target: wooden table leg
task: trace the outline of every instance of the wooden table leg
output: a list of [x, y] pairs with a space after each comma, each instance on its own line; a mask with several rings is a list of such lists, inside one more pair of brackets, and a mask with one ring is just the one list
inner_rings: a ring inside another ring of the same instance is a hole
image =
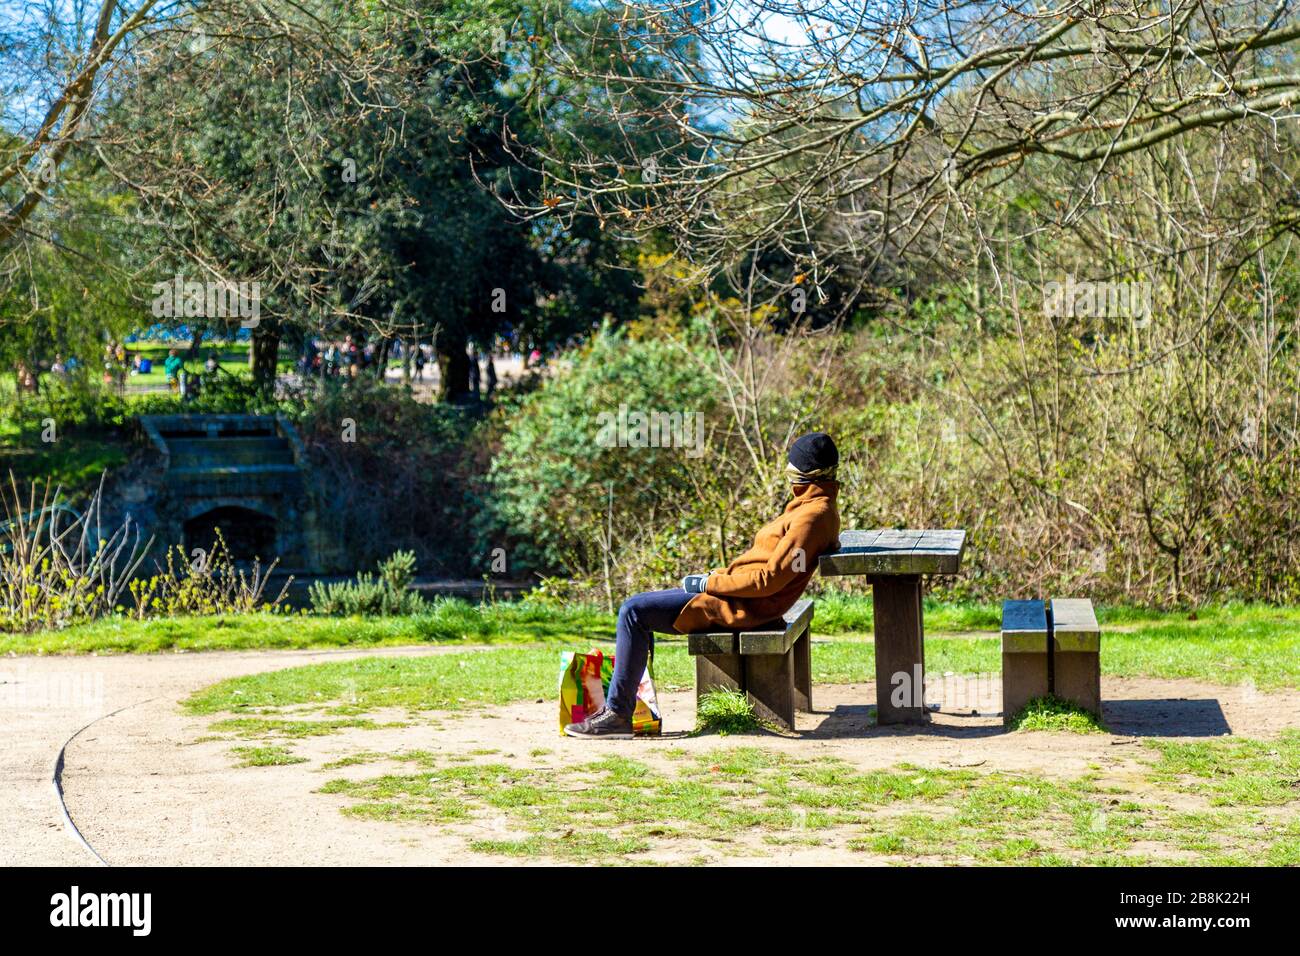
[[921, 723], [929, 719], [924, 704], [924, 660], [921, 579], [918, 574], [871, 577], [873, 600], [876, 667], [877, 721], [880, 725], [900, 723]]

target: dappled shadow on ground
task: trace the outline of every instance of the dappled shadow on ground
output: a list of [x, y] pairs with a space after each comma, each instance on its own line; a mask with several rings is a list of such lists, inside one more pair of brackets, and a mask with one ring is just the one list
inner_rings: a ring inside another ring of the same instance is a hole
[[1112, 733], [1129, 736], [1186, 737], [1205, 737], [1231, 734], [1232, 730], [1217, 699], [1168, 698], [1164, 699], [1128, 699], [1103, 701], [1103, 722]]

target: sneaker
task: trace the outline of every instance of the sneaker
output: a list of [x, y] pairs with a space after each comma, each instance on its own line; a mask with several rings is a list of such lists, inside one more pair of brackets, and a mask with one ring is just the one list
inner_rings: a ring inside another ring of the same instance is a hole
[[619, 739], [633, 739], [631, 719], [621, 717], [606, 707], [602, 708], [582, 722], [569, 724], [565, 728], [564, 733], [570, 737]]

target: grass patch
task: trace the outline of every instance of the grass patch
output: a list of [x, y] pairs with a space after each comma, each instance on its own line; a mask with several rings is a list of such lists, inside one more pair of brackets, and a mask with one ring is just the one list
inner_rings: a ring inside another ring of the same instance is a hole
[[520, 644], [613, 641], [614, 617], [590, 607], [552, 608], [529, 602], [518, 602], [478, 605], [456, 598], [436, 598], [427, 614], [387, 617], [332, 617], [264, 612], [241, 615], [163, 618], [145, 621], [115, 618], [32, 635], [0, 634], [0, 653], [62, 654], [67, 653], [154, 653], [178, 650], [298, 649], [324, 647], [406, 646], [424, 644]]
[[[429, 754], [407, 755], [417, 766], [415, 772], [359, 781], [331, 780], [322, 790], [355, 800], [344, 812], [373, 818], [462, 824], [483, 817], [504, 821], [520, 835], [505, 839], [471, 840], [470, 848], [483, 853], [595, 863], [636, 862], [667, 848], [693, 858], [706, 851], [761, 856], [773, 847], [814, 846], [872, 853], [900, 862], [1038, 865], [1128, 865], [1158, 863], [1242, 864], [1256, 859], [1279, 863], [1295, 858], [1298, 823], [1263, 826], [1259, 810], [1210, 808], [1196, 813], [1170, 811], [1163, 800], [1124, 800], [1089, 777], [1054, 781], [1035, 774], [899, 766], [866, 772], [836, 758], [799, 758], [756, 747], [736, 747], [686, 755], [666, 769], [616, 755], [572, 767], [563, 774], [496, 763], [462, 763]], [[1232, 750], [1214, 755], [1246, 773], [1256, 753]], [[1186, 766], [1180, 753], [1177, 768], [1152, 765], [1153, 779]], [[1274, 776], [1286, 779], [1285, 766]]]
[[232, 734], [246, 738], [277, 736], [295, 739], [333, 734], [345, 729], [376, 729], [387, 726], [404, 726], [400, 724], [380, 725], [369, 719], [294, 720], [262, 717], [239, 717], [217, 721], [210, 725], [209, 730], [218, 733]]
[[752, 733], [762, 729], [762, 725], [754, 712], [753, 707], [746, 694], [737, 691], [719, 690], [707, 693], [700, 697], [697, 704], [697, 732], [714, 732], [721, 735]]
[[1151, 776], [1153, 780], [1174, 786], [1183, 791], [1207, 795], [1212, 806], [1279, 806], [1300, 799], [1300, 730], [1288, 729], [1278, 739], [1265, 741], [1241, 738], [1187, 742], [1154, 741], [1149, 744], [1160, 754]]
[[242, 759], [238, 766], [245, 767], [276, 766], [295, 764], [306, 762], [306, 758], [295, 755], [285, 747], [276, 745], [258, 747], [244, 746], [232, 748], [232, 753]]
[[1042, 731], [1060, 731], [1083, 734], [1107, 732], [1098, 719], [1093, 714], [1074, 704], [1052, 696], [1045, 696], [1031, 699], [1023, 709], [1012, 718], [1010, 725], [1011, 730]]
[[[426, 644], [495, 645], [549, 644], [583, 649], [612, 640], [614, 617], [592, 606], [555, 607], [530, 600], [477, 605], [460, 599], [439, 598], [426, 614], [386, 618], [340, 618], [264, 613], [233, 616], [185, 617], [140, 622], [118, 618], [35, 635], [0, 634], [0, 653], [111, 653], [225, 649], [399, 646]], [[1200, 679], [1225, 685], [1252, 681], [1261, 689], [1300, 685], [1300, 608], [1230, 604], [1187, 611], [1156, 612], [1138, 608], [1101, 608], [1103, 673], [1110, 675]], [[930, 673], [993, 673], [1001, 670], [997, 607], [989, 604], [930, 604], [926, 608], [926, 660]], [[848, 639], [831, 642], [819, 641], [813, 655], [816, 681], [839, 683], [871, 680], [874, 676], [874, 648], [868, 641]], [[814, 622], [815, 635], [859, 636], [871, 632], [870, 598], [836, 592], [819, 597]], [[680, 639], [660, 639], [664, 652], [682, 646]], [[988, 637], [969, 636], [987, 630]]]
[[[460, 709], [468, 705], [502, 704], [521, 699], [554, 698], [560, 657], [556, 648], [504, 648], [500, 650], [410, 658], [371, 658], [318, 664], [229, 679], [194, 693], [183, 705], [194, 714], [234, 713], [303, 704], [334, 705], [333, 712], [343, 715], [356, 715], [375, 708], [392, 707], [414, 712]], [[683, 646], [661, 649], [655, 660], [656, 680], [663, 689], [693, 687], [693, 663]]]

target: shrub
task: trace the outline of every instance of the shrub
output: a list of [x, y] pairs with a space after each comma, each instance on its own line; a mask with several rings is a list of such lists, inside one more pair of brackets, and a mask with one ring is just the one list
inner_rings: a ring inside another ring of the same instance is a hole
[[362, 571], [353, 582], [314, 582], [309, 589], [310, 602], [316, 614], [345, 616], [364, 615], [386, 616], [419, 614], [426, 610], [426, 602], [418, 593], [407, 590], [415, 574], [416, 562], [414, 552], [400, 550], [378, 565], [378, 576]]
[[168, 550], [165, 557], [165, 569], [147, 578], [138, 578], [131, 581], [128, 588], [135, 605], [132, 615], [137, 618], [246, 613], [258, 610], [273, 610], [279, 605], [294, 579], [289, 577], [275, 598], [267, 602], [263, 601], [265, 586], [279, 559], [263, 568], [260, 561], [254, 561], [250, 569], [240, 568], [231, 557], [221, 532], [217, 528], [215, 545], [209, 553], [188, 562], [180, 546]]
[[601, 331], [588, 346], [572, 354], [570, 367], [545, 380], [535, 391], [501, 402], [496, 417], [502, 429], [501, 446], [488, 475], [490, 490], [479, 532], [486, 543], [508, 541], [515, 563], [579, 576], [603, 569], [612, 549], [624, 554], [626, 544], [649, 526], [679, 527], [683, 522], [682, 503], [694, 497], [689, 460], [681, 447], [603, 447], [598, 442], [600, 413], [618, 414], [621, 405], [633, 411], [706, 412], [716, 403], [712, 387], [675, 344], [662, 340], [630, 341], [618, 333]]
[[33, 485], [25, 501], [11, 472], [9, 487], [3, 495], [3, 519], [0, 523], [0, 630], [23, 633], [63, 627], [113, 613], [148, 548], [148, 542], [141, 544], [140, 531], [128, 519], [104, 539], [100, 530], [101, 491], [96, 491], [80, 514], [69, 507], [57, 487], [47, 481], [39, 495]]

